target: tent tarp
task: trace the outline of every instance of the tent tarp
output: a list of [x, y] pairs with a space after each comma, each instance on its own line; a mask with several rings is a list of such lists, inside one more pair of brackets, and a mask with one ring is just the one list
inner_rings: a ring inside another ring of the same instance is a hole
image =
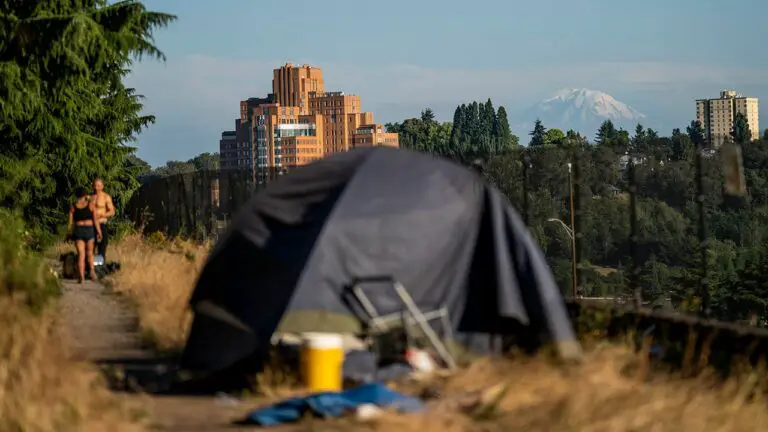
[[[576, 355], [579, 349], [560, 293], [542, 253], [516, 211], [499, 191], [485, 183], [478, 174], [452, 162], [412, 151], [374, 147], [335, 155], [297, 169], [273, 182], [242, 209], [209, 257], [190, 301], [195, 314], [181, 366], [213, 373], [268, 347], [270, 337], [285, 317], [315, 311], [315, 319], [349, 323], [352, 313], [344, 299], [344, 291], [355, 279], [388, 275], [403, 283], [419, 307], [428, 310], [446, 304], [457, 334], [478, 335], [472, 343], [481, 347], [490, 334], [508, 332], [511, 320], [524, 326], [530, 338], [557, 342], [562, 349]], [[398, 298], [390, 287], [373, 285], [364, 288], [381, 314], [403, 310]]]

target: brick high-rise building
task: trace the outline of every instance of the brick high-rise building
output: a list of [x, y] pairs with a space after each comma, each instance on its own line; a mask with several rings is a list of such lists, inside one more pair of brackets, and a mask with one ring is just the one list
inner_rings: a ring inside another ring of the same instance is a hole
[[237, 135], [236, 131], [225, 131], [221, 133], [221, 138], [219, 144], [219, 149], [220, 167], [227, 169], [233, 169], [241, 167], [245, 161], [243, 154], [245, 149], [237, 141]]
[[[375, 123], [373, 113], [362, 111], [360, 96], [337, 92], [326, 92], [321, 69], [309, 65], [297, 66], [287, 64], [273, 71], [273, 92], [265, 98], [252, 98], [240, 102], [240, 118], [236, 122], [236, 132], [228, 132], [228, 139], [221, 141], [222, 169], [251, 169], [253, 180], [260, 182], [267, 180], [272, 174], [314, 161], [330, 154], [348, 150], [357, 146], [399, 146], [398, 135], [385, 132], [383, 126]], [[238, 161], [246, 155], [252, 156], [251, 160]]]
[[356, 95], [347, 95], [342, 92], [331, 92], [322, 94], [310, 94], [309, 107], [310, 113], [321, 115], [325, 123], [325, 135], [323, 139], [324, 153], [331, 153], [348, 150], [353, 147], [353, 136], [358, 127], [373, 122], [373, 112], [361, 112], [361, 106], [360, 97]]
[[274, 102], [284, 106], [290, 106], [299, 107], [302, 114], [309, 114], [309, 93], [316, 93], [320, 94], [324, 93], [324, 82], [321, 69], [309, 65], [295, 66], [288, 63], [283, 66], [274, 70], [272, 83], [274, 98]]
[[308, 163], [323, 157], [322, 142], [324, 123], [320, 115], [302, 114], [298, 107], [284, 106], [274, 103], [262, 105], [255, 109], [251, 123], [253, 142], [256, 152], [256, 166], [261, 170], [266, 170], [270, 168], [288, 168]]
[[360, 147], [384, 146], [395, 147], [399, 147], [398, 134], [386, 132], [384, 126], [380, 124], [366, 124], [360, 126], [355, 132], [353, 136], [353, 147], [357, 148]]
[[253, 97], [246, 100], [240, 102], [240, 119], [242, 123], [248, 122], [252, 115], [254, 110], [259, 106], [265, 104], [274, 103], [275, 99], [274, 94], [270, 94], [265, 98], [261, 98]]
[[220, 167], [223, 169], [251, 169], [255, 164], [254, 158], [255, 154], [252, 147], [249, 126], [249, 121], [243, 121], [240, 119], [235, 119], [235, 130], [222, 132], [219, 144], [219, 149]]

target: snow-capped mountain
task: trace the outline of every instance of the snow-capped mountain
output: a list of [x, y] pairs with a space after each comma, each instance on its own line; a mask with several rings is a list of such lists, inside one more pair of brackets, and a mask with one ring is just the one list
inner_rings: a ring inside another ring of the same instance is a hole
[[645, 119], [645, 115], [628, 105], [603, 92], [581, 88], [577, 89], [564, 89], [557, 92], [551, 97], [534, 106], [523, 114], [521, 127], [531, 127], [536, 119], [540, 119], [546, 128], [559, 128], [563, 130], [573, 129], [589, 136], [593, 135], [602, 122], [609, 119], [618, 127], [623, 127], [630, 130]]

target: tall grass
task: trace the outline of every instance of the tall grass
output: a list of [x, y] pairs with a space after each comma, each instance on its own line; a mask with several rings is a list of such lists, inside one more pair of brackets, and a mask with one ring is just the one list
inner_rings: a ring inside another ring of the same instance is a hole
[[0, 395], [0, 431], [103, 431], [107, 430], [130, 431], [143, 430], [142, 413], [139, 407], [132, 407], [125, 401], [109, 392], [97, 370], [88, 364], [74, 362], [69, 359], [65, 344], [66, 336], [61, 332], [54, 309], [50, 308], [36, 314], [6, 298], [0, 301]]
[[161, 350], [176, 350], [183, 346], [190, 323], [191, 316], [187, 307], [189, 298], [200, 269], [207, 255], [208, 247], [181, 240], [168, 240], [159, 234], [146, 238], [135, 234], [126, 236], [112, 248], [109, 259], [119, 261], [122, 269], [110, 277], [109, 282], [115, 291], [125, 295], [134, 302], [138, 310], [140, 325], [144, 334]]
[[768, 410], [762, 397], [752, 400], [755, 381], [754, 376], [748, 375], [723, 383], [711, 377], [702, 376], [696, 379], [684, 379], [660, 370], [638, 380], [637, 374], [638, 355], [627, 348], [604, 344], [589, 350], [582, 365], [568, 367], [558, 366], [540, 357], [511, 360], [480, 360], [446, 381], [443, 392], [447, 395], [486, 389], [500, 383], [509, 383], [508, 390], [498, 402], [495, 414], [482, 418], [466, 415], [447, 399], [438, 403], [428, 416], [386, 416], [368, 428], [375, 431], [397, 430], [402, 432], [461, 431], [596, 431], [613, 432], [637, 431], [754, 432], [768, 430]]

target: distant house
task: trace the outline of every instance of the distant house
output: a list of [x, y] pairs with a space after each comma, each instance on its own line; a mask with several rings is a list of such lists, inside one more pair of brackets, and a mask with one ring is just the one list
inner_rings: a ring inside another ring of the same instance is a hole
[[[619, 157], [618, 165], [620, 171], [626, 170], [630, 160], [630, 156], [625, 154]], [[644, 156], [632, 156], [632, 162], [636, 165], [642, 165], [646, 163], [647, 158]]]
[[606, 183], [602, 183], [592, 196], [592, 200], [598, 200], [604, 198], [615, 199], [619, 199], [623, 197], [622, 191], [617, 187], [613, 185]]
[[605, 187], [609, 197], [615, 199], [620, 197], [621, 195], [621, 190], [617, 187], [613, 185], [607, 184], [606, 183]]

